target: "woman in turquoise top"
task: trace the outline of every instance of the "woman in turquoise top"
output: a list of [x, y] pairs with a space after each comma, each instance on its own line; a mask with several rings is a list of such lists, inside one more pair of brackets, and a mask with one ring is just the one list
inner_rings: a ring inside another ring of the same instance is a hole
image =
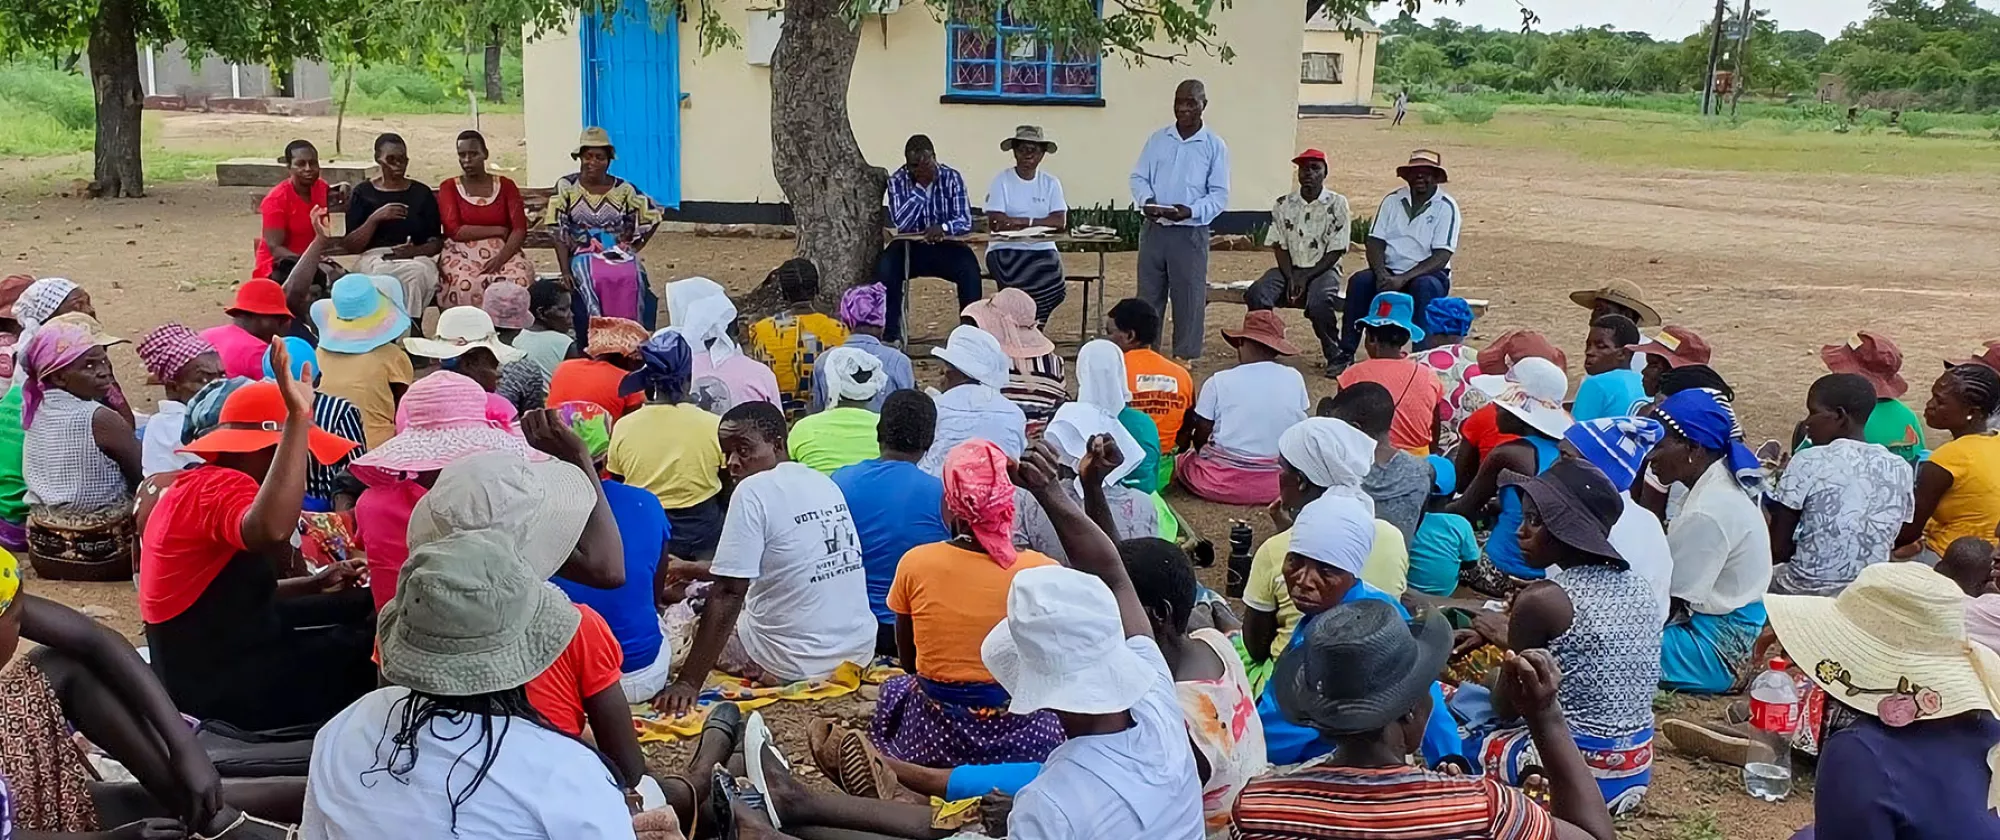
[[1558, 459], [1557, 442], [1573, 421], [1560, 402], [1567, 388], [1566, 376], [1550, 361], [1533, 358], [1518, 361], [1506, 376], [1473, 377], [1472, 385], [1489, 394], [1501, 409], [1496, 420], [1500, 433], [1520, 436], [1496, 447], [1481, 463], [1478, 473], [1465, 493], [1447, 510], [1474, 520], [1497, 494], [1501, 508], [1485, 547], [1486, 558], [1496, 570], [1514, 578], [1537, 581], [1545, 573], [1524, 563], [1516, 534], [1523, 516], [1519, 490], [1498, 484], [1504, 471], [1530, 477], [1538, 475]]
[[1159, 488], [1159, 462], [1161, 447], [1157, 425], [1149, 415], [1128, 405], [1131, 397], [1122, 353], [1117, 345], [1107, 340], [1100, 339], [1085, 343], [1077, 355], [1078, 401], [1096, 406], [1115, 419], [1137, 440], [1144, 455], [1139, 466], [1120, 483], [1146, 493], [1155, 493]]

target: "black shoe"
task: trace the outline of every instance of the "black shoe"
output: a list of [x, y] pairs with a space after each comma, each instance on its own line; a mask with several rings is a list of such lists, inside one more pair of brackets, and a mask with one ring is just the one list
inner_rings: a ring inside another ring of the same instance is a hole
[[1330, 379], [1337, 378], [1348, 367], [1352, 365], [1354, 360], [1351, 353], [1341, 353], [1328, 359], [1325, 371], [1325, 376]]

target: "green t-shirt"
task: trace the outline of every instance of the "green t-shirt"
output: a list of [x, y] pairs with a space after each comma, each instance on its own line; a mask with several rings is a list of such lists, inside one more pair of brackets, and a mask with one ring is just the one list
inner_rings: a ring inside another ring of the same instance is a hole
[[28, 507], [25, 501], [26, 491], [23, 460], [25, 432], [22, 426], [23, 389], [17, 384], [10, 388], [4, 398], [0, 398], [0, 517], [17, 524], [25, 523]]
[[[1922, 425], [1916, 413], [1899, 400], [1886, 398], [1878, 400], [1864, 428], [1864, 441], [1883, 446], [1913, 465], [1921, 461], [1926, 449]], [[1802, 440], [1796, 451], [1802, 451], [1812, 446], [1810, 440]]]
[[789, 455], [795, 461], [828, 475], [843, 467], [880, 456], [877, 429], [880, 416], [864, 408], [835, 407], [800, 419], [789, 434]]

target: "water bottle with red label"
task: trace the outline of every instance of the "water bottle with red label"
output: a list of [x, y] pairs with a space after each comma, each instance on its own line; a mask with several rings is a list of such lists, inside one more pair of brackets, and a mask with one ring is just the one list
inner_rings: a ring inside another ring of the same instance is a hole
[[1783, 657], [1769, 661], [1768, 667], [1750, 686], [1750, 723], [1752, 730], [1743, 768], [1744, 785], [1747, 793], [1765, 802], [1776, 802], [1788, 796], [1792, 783], [1791, 758], [1791, 738], [1800, 721], [1800, 696], [1797, 683], [1788, 671], [1790, 665]]

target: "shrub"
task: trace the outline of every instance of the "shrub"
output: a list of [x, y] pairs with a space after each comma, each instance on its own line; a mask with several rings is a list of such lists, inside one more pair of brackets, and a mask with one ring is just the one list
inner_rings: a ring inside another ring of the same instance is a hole
[[1913, 111], [1902, 114], [1900, 126], [1905, 133], [1912, 137], [1921, 137], [1939, 127], [1945, 121], [1940, 116], [1926, 112], [1918, 111]]
[[1492, 120], [1496, 113], [1498, 106], [1480, 98], [1469, 96], [1452, 96], [1441, 99], [1438, 103], [1437, 116], [1444, 118], [1440, 121], [1463, 123], [1473, 125], [1483, 124]]

